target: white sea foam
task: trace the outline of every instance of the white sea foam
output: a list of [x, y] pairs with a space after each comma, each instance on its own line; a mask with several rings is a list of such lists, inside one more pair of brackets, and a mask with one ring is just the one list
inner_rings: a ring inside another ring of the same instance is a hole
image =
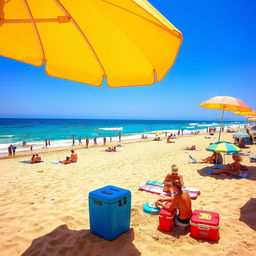
[[2, 138], [9, 137], [15, 137], [15, 135], [0, 135], [0, 137], [4, 137]]
[[[17, 149], [16, 150], [17, 152], [24, 151], [28, 151], [30, 150], [30, 146], [33, 146], [33, 150], [38, 150], [46, 147], [44, 141], [39, 141], [41, 142], [36, 141], [32, 142], [27, 142], [26, 147], [22, 147], [22, 141], [17, 142], [13, 143], [8, 143], [0, 144], [0, 154], [8, 155], [7, 154], [9, 144], [16, 145]], [[177, 135], [178, 130], [157, 130], [155, 131], [147, 132], [143, 132], [135, 134], [124, 136], [122, 136], [122, 141], [134, 140], [138, 140], [141, 139], [142, 134], [143, 134], [149, 138], [155, 138], [156, 134], [154, 133], [159, 132], [163, 132], [163, 134], [158, 136], [161, 137], [165, 137], [165, 133], [169, 134], [172, 133]], [[72, 140], [68, 139], [69, 140], [51, 140], [51, 145], [47, 147], [49, 148], [56, 148], [61, 147], [72, 146]], [[234, 129], [243, 128], [243, 124], [234, 124], [230, 125], [225, 125], [224, 128], [225, 129], [229, 128]], [[219, 123], [214, 123], [210, 125], [199, 125], [203, 128], [199, 128], [198, 129], [201, 133], [205, 133], [207, 129], [202, 127], [206, 126], [207, 127], [209, 126], [216, 125]], [[184, 129], [183, 134], [186, 135], [190, 135], [191, 133], [191, 128], [194, 128], [190, 126]], [[97, 143], [99, 144], [103, 144], [103, 137], [97, 137]], [[112, 142], [119, 142], [119, 137], [117, 136], [113, 136], [112, 138]], [[89, 144], [93, 144], [93, 140], [91, 138]], [[76, 140], [74, 145], [78, 145], [78, 141]], [[110, 138], [108, 136], [107, 138], [107, 142], [109, 142]], [[82, 141], [83, 145], [85, 145], [85, 141], [83, 139]], [[117, 129], [115, 128], [102, 128], [105, 129]], [[217, 132], [219, 129], [219, 127], [216, 127]]]
[[109, 131], [114, 130], [123, 130], [123, 127], [116, 127], [112, 128], [98, 128], [98, 130], [111, 130]]
[[192, 126], [197, 125], [198, 125], [198, 123], [189, 123], [189, 125], [194, 125]]

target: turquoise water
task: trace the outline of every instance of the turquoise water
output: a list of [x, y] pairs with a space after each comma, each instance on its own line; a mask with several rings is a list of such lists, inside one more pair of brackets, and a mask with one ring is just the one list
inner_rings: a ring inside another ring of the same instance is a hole
[[[118, 137], [119, 132], [121, 132], [123, 136], [134, 136], [136, 135], [141, 136], [142, 133], [152, 134], [156, 131], [163, 131], [176, 132], [180, 129], [183, 129], [185, 134], [189, 134], [193, 130], [205, 129], [208, 127], [219, 127], [219, 121], [173, 120], [117, 120], [83, 119], [18, 119], [0, 119], [0, 153], [3, 148], [5, 151], [8, 144], [21, 144], [23, 140], [32, 145], [39, 143], [39, 145], [43, 145], [45, 139], [58, 142], [58, 146], [61, 146], [61, 142], [72, 140], [72, 135], [74, 135], [77, 140], [81, 136], [83, 140], [87, 135], [91, 140], [95, 137]], [[242, 122], [226, 122], [222, 123], [226, 126], [245, 124]]]

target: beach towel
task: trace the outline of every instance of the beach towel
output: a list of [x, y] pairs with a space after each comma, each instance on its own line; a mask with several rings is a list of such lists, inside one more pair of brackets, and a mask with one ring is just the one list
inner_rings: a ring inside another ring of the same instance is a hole
[[[232, 178], [236, 178], [239, 179], [244, 178], [248, 179], [250, 175], [249, 174], [248, 172], [244, 172], [242, 171], [237, 175], [221, 174], [219, 174], [217, 175], [224, 176]], [[203, 171], [205, 172], [203, 173], [209, 174], [213, 174], [211, 173], [215, 171], [211, 169], [207, 169]]]
[[[162, 187], [156, 186], [155, 185], [141, 184], [143, 185], [139, 185], [139, 190], [145, 191], [151, 193], [161, 195], [170, 196], [172, 195], [168, 192], [164, 192], [162, 189]], [[191, 199], [196, 199], [199, 194], [198, 193], [194, 193], [190, 192], [189, 193]]]
[[51, 164], [61, 164], [63, 163], [57, 162], [51, 162]]
[[20, 161], [20, 163], [30, 164], [34, 164], [41, 163], [44, 161], [36, 162], [32, 162], [29, 160], [23, 160], [25, 161]]
[[[148, 180], [146, 183], [146, 184], [151, 185], [159, 186], [159, 187], [163, 188], [164, 184], [163, 182], [156, 181], [152, 180]], [[189, 187], [183, 186], [182, 188], [183, 190], [187, 190], [187, 191], [192, 193], [196, 193], [200, 194], [200, 189]]]

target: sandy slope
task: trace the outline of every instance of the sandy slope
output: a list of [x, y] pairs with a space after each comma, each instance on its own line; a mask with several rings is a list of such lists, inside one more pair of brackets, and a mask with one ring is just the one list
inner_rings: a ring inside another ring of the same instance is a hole
[[[195, 144], [201, 151], [189, 152], [198, 159], [208, 156], [209, 152], [205, 151], [205, 147], [217, 139], [204, 139], [203, 135], [178, 137], [176, 143], [168, 144], [164, 141], [157, 142], [149, 141], [124, 143], [117, 153], [105, 153], [102, 146], [88, 149], [80, 148], [76, 150], [79, 157], [79, 162], [71, 165], [55, 165], [50, 163], [64, 158], [71, 153], [68, 148], [64, 151], [42, 152], [43, 163], [33, 165], [21, 163], [22, 160], [27, 160], [28, 156], [21, 156], [17, 158], [0, 160], [1, 185], [0, 190], [1, 205], [0, 212], [0, 235], [1, 239], [0, 248], [2, 256], [9, 256], [24, 255], [28, 256], [83, 255], [169, 255], [215, 255], [255, 255], [256, 249], [256, 198], [255, 194], [256, 176], [256, 164], [249, 164], [248, 158], [244, 157], [244, 164], [250, 165], [250, 179], [232, 179], [221, 177], [205, 176], [201, 170], [208, 164], [188, 164], [188, 155], [183, 148]], [[184, 177], [185, 185], [200, 188], [202, 193], [193, 203], [193, 209], [200, 209], [216, 211], [220, 214], [221, 220], [220, 239], [218, 243], [199, 241], [191, 237], [189, 232], [176, 229], [170, 234], [165, 234], [157, 230], [158, 222], [158, 217], [145, 214], [142, 209], [144, 203], [155, 200], [158, 196], [138, 190], [138, 185], [149, 179], [162, 181], [173, 163], [177, 164]], [[110, 242], [89, 233], [88, 192], [107, 185], [113, 185], [132, 190], [132, 207], [131, 230], [114, 241]], [[256, 153], [256, 144], [243, 152], [250, 151]], [[223, 138], [232, 142], [231, 134], [224, 134]], [[230, 161], [232, 157], [226, 156], [226, 162]]]

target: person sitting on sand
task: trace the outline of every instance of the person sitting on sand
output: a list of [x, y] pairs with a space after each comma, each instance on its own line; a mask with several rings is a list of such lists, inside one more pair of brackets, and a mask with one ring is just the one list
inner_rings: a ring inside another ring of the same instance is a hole
[[41, 156], [38, 155], [40, 154], [36, 154], [34, 155], [33, 155], [30, 162], [33, 163], [40, 163], [41, 161]]
[[77, 154], [73, 151], [75, 150], [71, 150], [71, 155], [70, 159], [71, 163], [76, 163], [78, 159]]
[[167, 175], [163, 183], [164, 183], [163, 191], [166, 192], [170, 192], [171, 196], [173, 194], [172, 181], [175, 180], [179, 180], [182, 187], [184, 185], [183, 178], [181, 174], [178, 174], [178, 169], [176, 165], [172, 165], [172, 172]]
[[[178, 211], [178, 212], [175, 219], [175, 225], [184, 228], [189, 226], [190, 225], [190, 221], [192, 214], [192, 206], [191, 199], [187, 190], [182, 190], [182, 185], [180, 181], [181, 180], [176, 180], [176, 179], [172, 181], [172, 186], [175, 193], [173, 199], [160, 199], [156, 201], [156, 205], [157, 207], [161, 206], [164, 209], [170, 212], [172, 212], [176, 207]], [[171, 204], [166, 204], [166, 202], [171, 202]]]
[[237, 175], [240, 173], [241, 169], [241, 164], [240, 162], [242, 161], [242, 157], [241, 156], [237, 154], [233, 154], [232, 157], [232, 159], [235, 161], [232, 163], [227, 165], [227, 168], [221, 169], [214, 172], [211, 173], [213, 174], [222, 174]]
[[71, 162], [71, 161], [70, 157], [67, 156], [65, 160], [61, 161], [59, 161], [60, 163], [65, 164], [70, 164]]
[[160, 141], [160, 137], [156, 136], [153, 140], [154, 141]]
[[196, 150], [196, 146], [194, 145], [190, 147], [187, 147], [184, 149], [189, 150]]
[[244, 142], [243, 137], [239, 142], [237, 146], [241, 148], [245, 148], [245, 140]]
[[212, 155], [204, 159], [201, 159], [203, 160], [199, 163], [208, 163], [215, 164], [219, 164], [219, 165], [223, 163], [223, 159], [221, 153], [214, 152]]

